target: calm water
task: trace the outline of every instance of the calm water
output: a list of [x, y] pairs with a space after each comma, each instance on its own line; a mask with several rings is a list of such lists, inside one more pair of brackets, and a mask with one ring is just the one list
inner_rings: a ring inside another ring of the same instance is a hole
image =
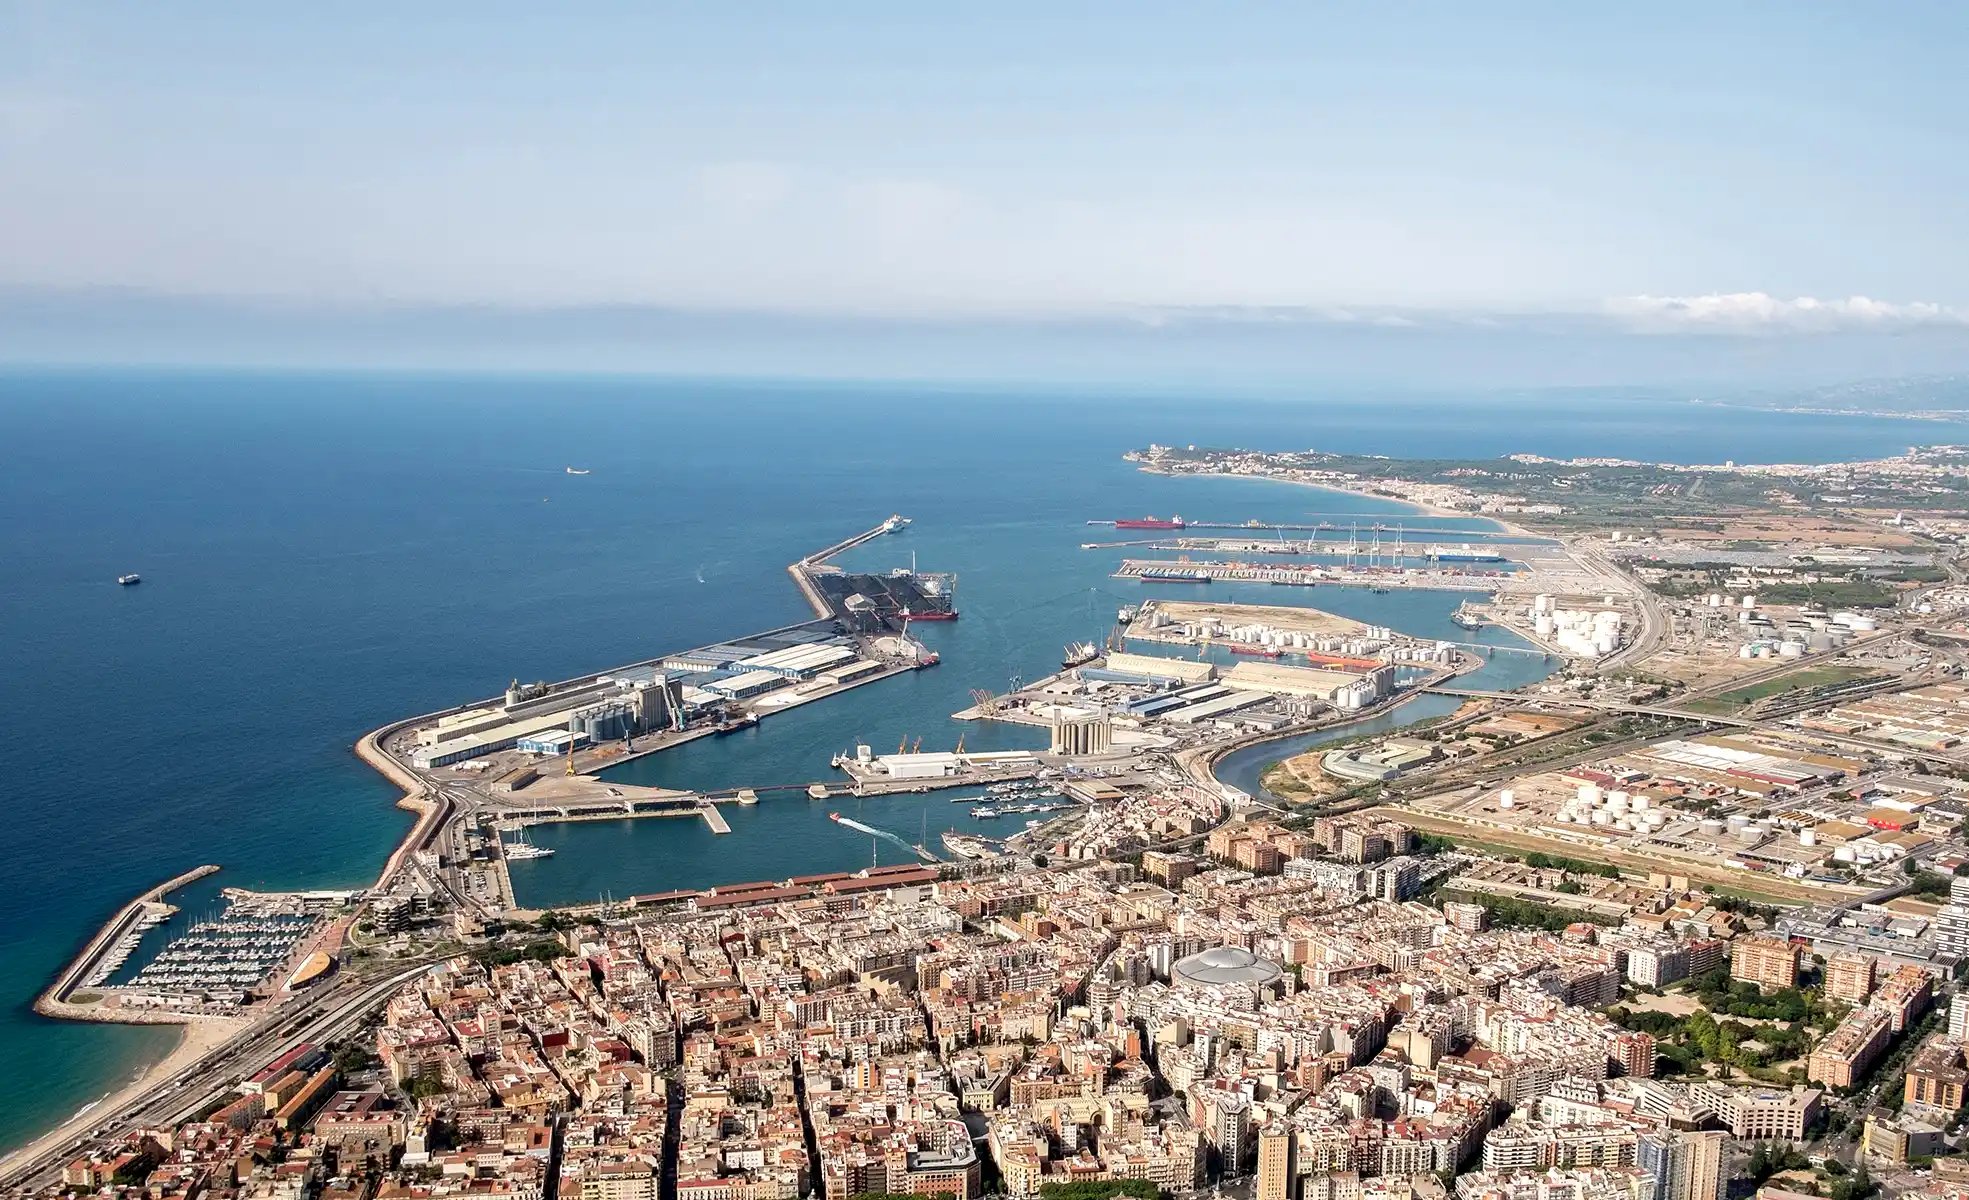
[[[913, 530], [860, 552], [866, 563], [958, 571], [961, 622], [924, 630], [945, 664], [625, 768], [624, 777], [681, 786], [809, 781], [857, 737], [885, 749], [905, 735], [931, 745], [1030, 745], [1031, 733], [949, 721], [970, 691], [1053, 671], [1065, 641], [1099, 636], [1138, 586], [1106, 578], [1116, 553], [1079, 551], [1087, 519], [1178, 511], [1193, 519], [1302, 519], [1310, 512], [1391, 512], [1394, 506], [1247, 481], [1161, 479], [1133, 472], [1116, 456], [1151, 440], [1433, 455], [1613, 453], [1675, 459], [1818, 460], [1893, 452], [1911, 441], [1969, 441], [1969, 429], [1853, 418], [1779, 416], [1609, 394], [1498, 398], [1329, 396], [1293, 403], [942, 389], [501, 377], [17, 373], [0, 375], [0, 625], [9, 659], [0, 690], [11, 741], [10, 834], [0, 851], [0, 1076], [37, 1083], [0, 1094], [0, 1143], [11, 1144], [95, 1099], [169, 1044], [162, 1031], [63, 1025], [32, 1016], [30, 998], [91, 930], [134, 891], [202, 861], [226, 868], [190, 900], [195, 913], [220, 886], [358, 886], [368, 882], [407, 822], [391, 791], [348, 752], [359, 734], [390, 719], [496, 692], [509, 678], [561, 677], [805, 618], [783, 564], [897, 510], [916, 518]], [[522, 896], [571, 899], [865, 862], [869, 847], [800, 800], [730, 811], [735, 833], [712, 846], [701, 824], [669, 820], [568, 827], [548, 835], [565, 853], [521, 867]], [[1292, 598], [1446, 637], [1453, 597], [1318, 590]], [[937, 797], [864, 802], [861, 818], [914, 839], [958, 819]], [[141, 588], [114, 586], [123, 571], [143, 572]]]

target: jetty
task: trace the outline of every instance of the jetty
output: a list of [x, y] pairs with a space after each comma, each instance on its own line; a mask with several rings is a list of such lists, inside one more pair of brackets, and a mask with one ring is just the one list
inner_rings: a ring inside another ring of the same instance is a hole
[[35, 1001], [34, 1010], [44, 1016], [71, 1019], [156, 1021], [159, 1015], [148, 1013], [128, 1018], [109, 1014], [94, 1005], [77, 1004], [72, 1001], [81, 984], [119, 941], [132, 930], [141, 916], [153, 906], [163, 904], [170, 894], [191, 883], [215, 873], [220, 869], [217, 865], [207, 864], [191, 869], [145, 891], [122, 906], [84, 945], [78, 954]]

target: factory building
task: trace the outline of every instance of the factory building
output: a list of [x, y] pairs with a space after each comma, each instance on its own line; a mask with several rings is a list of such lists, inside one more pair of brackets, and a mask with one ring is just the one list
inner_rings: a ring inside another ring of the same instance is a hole
[[586, 737], [582, 734], [563, 729], [549, 731], [520, 738], [515, 746], [519, 751], [550, 756], [561, 756], [570, 754], [578, 747], [587, 743]]
[[769, 671], [751, 671], [706, 683], [704, 690], [728, 699], [744, 699], [777, 689], [786, 683], [786, 676]]
[[741, 672], [767, 672], [788, 679], [806, 680], [826, 669], [854, 659], [855, 652], [845, 647], [831, 644], [795, 646], [771, 651], [741, 660], [735, 666]]
[[1050, 754], [1079, 756], [1108, 754], [1112, 748], [1112, 722], [1106, 715], [1078, 710], [1068, 710], [1054, 717], [1051, 726]]
[[[1146, 679], [1169, 679], [1185, 684], [1206, 683], [1216, 677], [1216, 667], [1210, 663], [1132, 653], [1115, 653], [1107, 656], [1104, 675], [1129, 677], [1123, 681]], [[1089, 668], [1081, 668], [1082, 678], [1088, 678]]]

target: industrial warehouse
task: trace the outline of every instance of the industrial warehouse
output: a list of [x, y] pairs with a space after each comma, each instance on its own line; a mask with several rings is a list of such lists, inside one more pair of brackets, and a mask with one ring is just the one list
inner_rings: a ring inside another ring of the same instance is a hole
[[660, 659], [561, 684], [511, 684], [500, 700], [452, 711], [412, 730], [407, 758], [418, 771], [454, 767], [508, 751], [535, 757], [562, 757], [619, 742], [625, 754], [636, 737], [718, 732], [750, 723], [762, 714], [892, 671], [922, 664], [916, 659], [898, 662], [864, 657], [862, 648], [831, 621], [796, 626], [664, 656]]

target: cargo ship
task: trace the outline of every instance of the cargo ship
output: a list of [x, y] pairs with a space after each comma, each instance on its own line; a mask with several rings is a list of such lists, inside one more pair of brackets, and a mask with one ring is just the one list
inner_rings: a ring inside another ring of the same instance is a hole
[[1140, 572], [1139, 579], [1146, 583], [1184, 583], [1209, 584], [1213, 578], [1205, 571], [1199, 569], [1157, 568], [1148, 568]]
[[1187, 527], [1186, 523], [1180, 516], [1164, 519], [1152, 516], [1133, 519], [1119, 519], [1113, 522], [1116, 529], [1182, 530]]
[[1274, 647], [1245, 643], [1231, 643], [1229, 647], [1230, 654], [1256, 657], [1271, 658], [1275, 659], [1283, 656], [1283, 650]]
[[1099, 647], [1090, 642], [1071, 643], [1066, 647], [1061, 664], [1063, 669], [1071, 669], [1092, 661], [1101, 656]]
[[958, 619], [959, 613], [953, 609], [928, 609], [916, 611], [907, 606], [899, 610], [897, 615], [906, 622], [951, 621]]
[[121, 586], [133, 586], [141, 583], [141, 575], [134, 573], [118, 576], [116, 582]]
[[1458, 546], [1441, 546], [1433, 545], [1428, 548], [1425, 557], [1430, 560], [1442, 562], [1459, 562], [1490, 563], [1506, 561], [1502, 554], [1466, 543]]

